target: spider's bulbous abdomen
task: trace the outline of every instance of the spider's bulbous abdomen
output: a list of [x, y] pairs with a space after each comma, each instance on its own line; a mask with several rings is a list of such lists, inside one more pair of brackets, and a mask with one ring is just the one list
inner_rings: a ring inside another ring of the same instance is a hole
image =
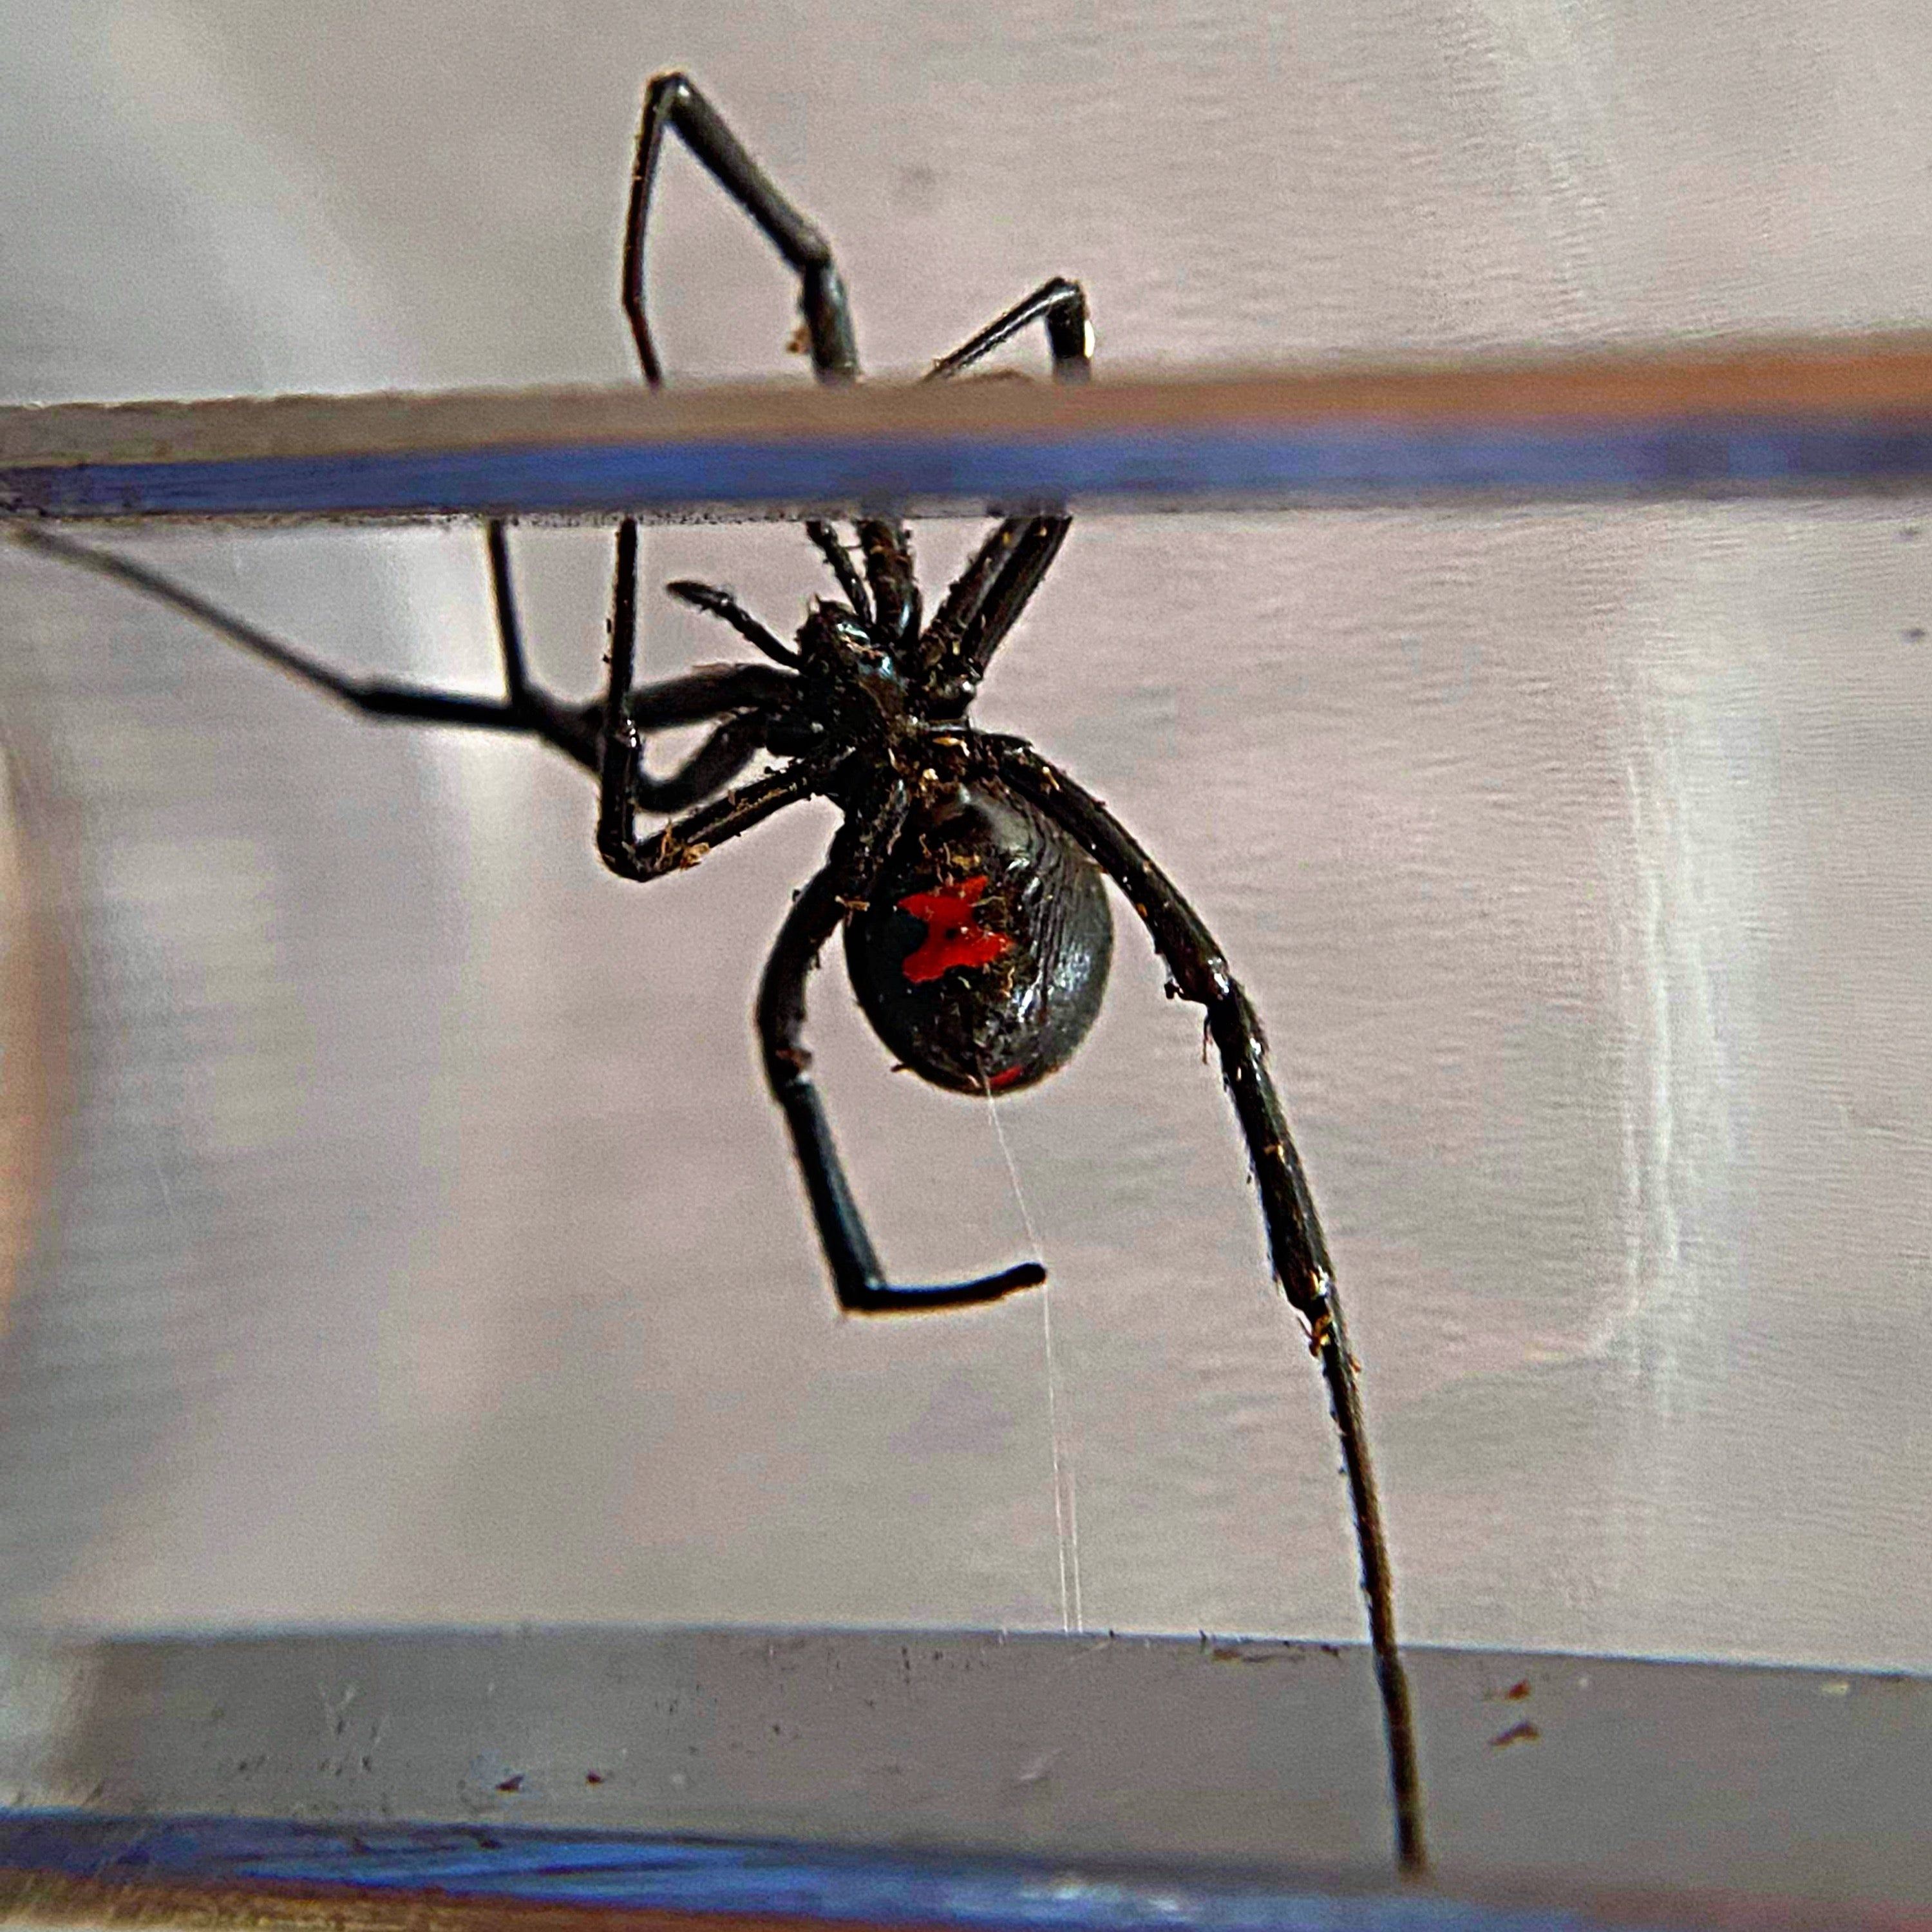
[[1103, 999], [1113, 938], [1102, 878], [1088, 857], [1054, 826], [1006, 793], [974, 786], [954, 805], [914, 818], [891, 850], [866, 908], [854, 914], [844, 930], [848, 971], [860, 1004], [880, 1039], [905, 1065], [935, 1085], [968, 1093], [1012, 1091], [1033, 1084], [1066, 1063], [1090, 1029]]

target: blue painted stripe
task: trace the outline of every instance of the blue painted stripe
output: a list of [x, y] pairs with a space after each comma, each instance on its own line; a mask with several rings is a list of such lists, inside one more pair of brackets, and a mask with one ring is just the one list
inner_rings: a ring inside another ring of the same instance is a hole
[[404, 454], [0, 468], [0, 510], [56, 514], [608, 514], [711, 506], [738, 509], [1065, 502], [1078, 506], [1213, 501], [1360, 501], [1445, 494], [1562, 498], [1875, 489], [1932, 482], [1932, 420], [1892, 416], [1868, 418], [1693, 417], [1645, 424], [1576, 422], [1204, 429], [1004, 440], [962, 436], [710, 441], [412, 452]]
[[1197, 1874], [1151, 1876], [944, 1853], [928, 1857], [776, 1844], [700, 1842], [520, 1827], [316, 1825], [272, 1820], [112, 1818], [79, 1811], [0, 1812], [0, 1868], [128, 1882], [172, 1880], [233, 1886], [296, 1886], [622, 1909], [780, 1915], [830, 1921], [980, 1928], [1038, 1928], [1048, 1932], [1531, 1932], [1532, 1928], [1580, 1928], [1592, 1922], [1583, 1913], [1492, 1908], [1415, 1892], [1328, 1892], [1274, 1882], [1224, 1882]]

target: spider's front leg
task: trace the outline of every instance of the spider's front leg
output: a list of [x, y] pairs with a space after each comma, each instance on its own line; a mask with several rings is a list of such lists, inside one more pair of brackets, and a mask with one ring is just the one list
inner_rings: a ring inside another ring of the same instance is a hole
[[[844, 383], [856, 379], [860, 365], [848, 298], [827, 238], [764, 172], [715, 108], [684, 73], [672, 70], [656, 75], [647, 86], [640, 124], [626, 225], [620, 294], [646, 380], [654, 388], [662, 385], [664, 374], [647, 316], [646, 260], [653, 190], [665, 135], [675, 131], [698, 160], [754, 224], [799, 280], [800, 305], [815, 376], [820, 382]], [[876, 616], [893, 634], [909, 638], [918, 631], [920, 608], [907, 532], [896, 519], [860, 518], [858, 526]]]
[[688, 76], [676, 70], [658, 74], [648, 84], [640, 124], [626, 220], [620, 293], [646, 379], [655, 388], [663, 376], [647, 319], [645, 282], [646, 250], [652, 191], [665, 133], [674, 129], [703, 166], [753, 221], [800, 279], [801, 310], [808, 335], [815, 370], [821, 380], [849, 380], [857, 374], [858, 360], [847, 297], [829, 244], [818, 228], [772, 183]]
[[806, 979], [853, 903], [862, 900], [907, 808], [902, 792], [896, 792], [884, 810], [867, 819], [849, 820], [836, 839], [827, 862], [799, 896], [782, 928], [763, 976], [758, 998], [757, 1019], [768, 1084], [784, 1115], [838, 1301], [848, 1312], [885, 1313], [954, 1308], [985, 1304], [1044, 1282], [1046, 1271], [1038, 1262], [1022, 1263], [982, 1278], [955, 1284], [912, 1287], [890, 1284], [856, 1204], [818, 1090], [809, 1076], [811, 1055], [803, 1044]]
[[[956, 684], [963, 698], [968, 696], [1050, 567], [1071, 525], [1064, 513], [1004, 520], [989, 535], [952, 586], [920, 642], [920, 659], [926, 675], [937, 684]], [[1084, 382], [1091, 373], [1092, 333], [1088, 299], [1078, 282], [1055, 276], [934, 365], [923, 380], [945, 380], [957, 375], [1036, 322], [1044, 328], [1057, 382]]]

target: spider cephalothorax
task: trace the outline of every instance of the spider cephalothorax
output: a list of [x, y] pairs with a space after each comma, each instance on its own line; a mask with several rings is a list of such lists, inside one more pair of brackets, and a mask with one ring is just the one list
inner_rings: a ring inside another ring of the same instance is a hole
[[[1247, 1150], [1276, 1280], [1304, 1322], [1328, 1385], [1353, 1509], [1384, 1720], [1401, 1864], [1423, 1868], [1420, 1786], [1383, 1538], [1355, 1376], [1328, 1251], [1251, 1005], [1198, 915], [1106, 806], [1022, 739], [979, 732], [968, 716], [981, 677], [1052, 564], [1071, 524], [1062, 509], [1000, 520], [926, 620], [906, 530], [895, 518], [871, 513], [856, 520], [857, 560], [826, 522], [806, 524], [842, 595], [813, 607], [791, 645], [780, 641], [724, 590], [680, 581], [671, 593], [729, 623], [770, 662], [712, 666], [652, 685], [635, 684], [638, 530], [619, 523], [608, 683], [601, 703], [570, 705], [532, 683], [524, 667], [504, 524], [487, 526], [507, 692], [501, 701], [342, 676], [140, 566], [29, 530], [22, 537], [172, 602], [290, 673], [374, 716], [528, 734], [567, 754], [598, 778], [597, 850], [612, 872], [640, 882], [679, 872], [794, 802], [824, 796], [844, 815], [824, 866], [796, 896], [765, 967], [756, 1005], [766, 1076], [784, 1116], [838, 1302], [853, 1313], [900, 1312], [987, 1304], [1046, 1280], [1036, 1261], [943, 1286], [910, 1287], [890, 1281], [866, 1230], [811, 1075], [804, 1035], [807, 976], [841, 928], [854, 989], [875, 1032], [903, 1064], [938, 1087], [989, 1095], [1024, 1088], [1066, 1064], [1093, 1024], [1105, 989], [1112, 938], [1102, 874], [1120, 890], [1166, 965], [1169, 993], [1201, 1006]], [[815, 374], [830, 383], [855, 379], [859, 364], [844, 290], [824, 236], [777, 190], [688, 79], [674, 72], [650, 83], [632, 178], [621, 290], [646, 381], [662, 380], [644, 307], [644, 248], [650, 198], [664, 134], [674, 128], [795, 270]], [[1084, 380], [1092, 350], [1085, 296], [1075, 282], [1054, 278], [932, 367], [931, 378], [952, 377], [1036, 322], [1044, 329], [1057, 380]], [[652, 776], [643, 756], [652, 735], [695, 724], [710, 728], [700, 746], [667, 776]], [[638, 814], [664, 814], [669, 822], [640, 838]], [[770, 768], [733, 785], [761, 757]]]

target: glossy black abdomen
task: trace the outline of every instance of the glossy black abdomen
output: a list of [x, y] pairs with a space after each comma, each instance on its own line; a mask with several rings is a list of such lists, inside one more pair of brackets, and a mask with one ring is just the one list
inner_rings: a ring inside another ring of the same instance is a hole
[[1101, 875], [1084, 854], [1021, 801], [988, 788], [971, 787], [954, 806], [912, 820], [890, 854], [868, 904], [845, 927], [848, 968], [856, 998], [876, 1034], [901, 1061], [934, 1084], [966, 1093], [1013, 1091], [1034, 1083], [1066, 1063], [1091, 1028], [1103, 998], [1112, 945], [1112, 922]]

